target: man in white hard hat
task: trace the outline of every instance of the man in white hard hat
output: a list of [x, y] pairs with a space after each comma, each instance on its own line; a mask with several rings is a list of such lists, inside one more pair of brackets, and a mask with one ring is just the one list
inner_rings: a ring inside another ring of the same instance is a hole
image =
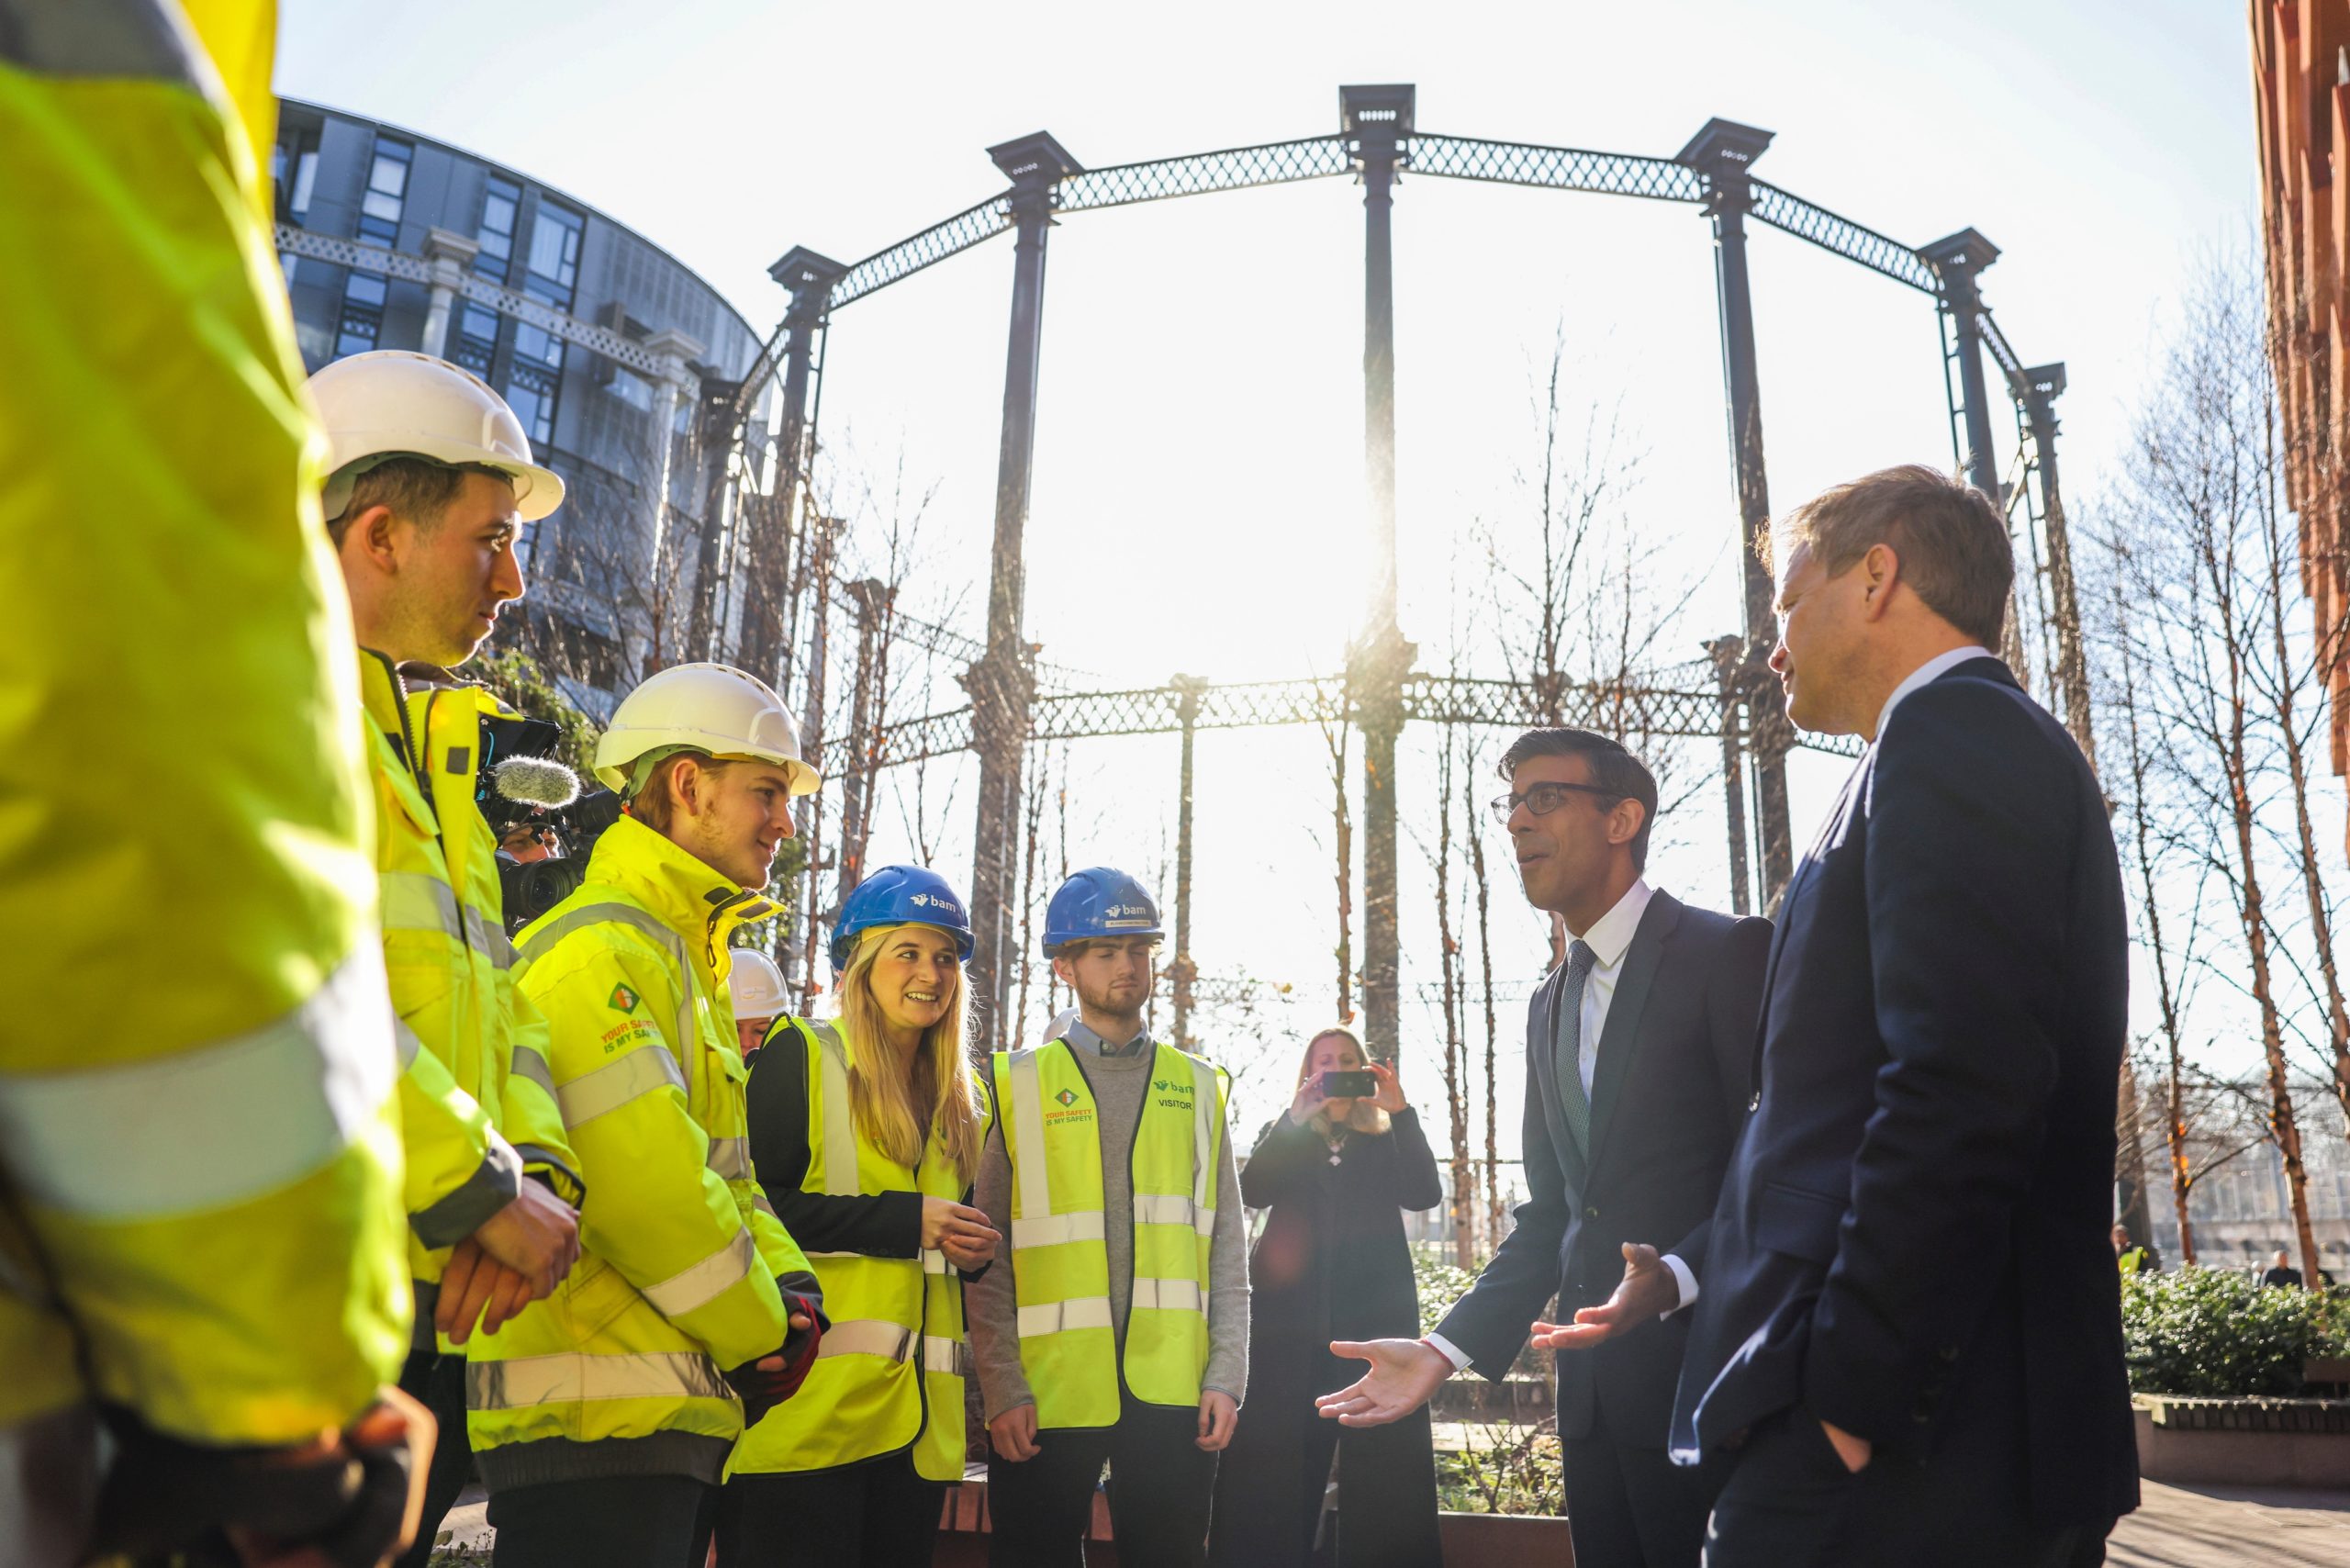
[[401, 1387], [431, 1407], [442, 1427], [419, 1532], [402, 1568], [424, 1568], [440, 1523], [471, 1473], [464, 1429], [465, 1343], [476, 1327], [487, 1334], [562, 1281], [577, 1257], [580, 1181], [548, 1074], [544, 1020], [515, 989], [501, 910], [497, 837], [476, 801], [498, 729], [519, 718], [489, 693], [453, 676], [524, 589], [513, 546], [521, 523], [544, 517], [563, 498], [561, 479], [535, 463], [519, 420], [495, 391], [461, 367], [424, 354], [385, 351], [348, 357], [321, 369], [308, 383], [331, 448], [323, 511], [352, 604], [367, 727], [385, 958], [405, 1066], [399, 1089], [416, 1321]]
[[776, 1017], [789, 1011], [789, 999], [784, 977], [773, 959], [755, 947], [735, 949], [728, 984], [737, 1035], [744, 1058], [760, 1048]]
[[550, 1019], [553, 1080], [588, 1189], [581, 1217], [586, 1253], [577, 1282], [471, 1348], [469, 1428], [479, 1473], [489, 1488], [498, 1568], [624, 1568], [684, 1562], [738, 1434], [798, 1387], [814, 1360], [823, 1323], [815, 1273], [767, 1207], [748, 1159], [744, 1066], [728, 999], [734, 931], [778, 913], [764, 893], [777, 849], [791, 833], [791, 800], [818, 787], [783, 701], [763, 682], [728, 666], [695, 663], [656, 673], [621, 701], [596, 750], [597, 777], [627, 800], [627, 814], [599, 837], [579, 889], [519, 934], [520, 988]]

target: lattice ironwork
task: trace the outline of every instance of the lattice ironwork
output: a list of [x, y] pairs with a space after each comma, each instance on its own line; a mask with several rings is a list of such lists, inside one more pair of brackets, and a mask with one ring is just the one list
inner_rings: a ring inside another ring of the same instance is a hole
[[1335, 176], [1350, 173], [1351, 166], [1343, 138], [1330, 136], [1225, 150], [1195, 155], [1089, 170], [1065, 178], [1058, 188], [1058, 207], [1063, 211], [1089, 210], [1168, 198]]
[[1930, 263], [1908, 246], [1767, 183], [1751, 180], [1751, 201], [1749, 210], [1757, 220], [1797, 237], [1930, 295], [1940, 293], [1940, 276]]
[[[1709, 664], [1692, 664], [1628, 685], [1583, 681], [1568, 686], [1556, 711], [1564, 723], [1637, 737], [1715, 738], [1721, 733], [1720, 696]], [[1032, 706], [1029, 739], [1048, 741], [1180, 733], [1182, 689], [1171, 686], [1113, 691], [1038, 694]], [[1237, 729], [1359, 721], [1342, 679], [1335, 678], [1211, 685], [1200, 689], [1195, 729]], [[1408, 721], [1521, 728], [1545, 722], [1544, 706], [1534, 688], [1508, 681], [1419, 674], [1403, 682], [1404, 712]], [[883, 730], [878, 763], [884, 767], [946, 756], [970, 748], [972, 730], [968, 707], [891, 723]], [[1804, 736], [1799, 743], [1810, 749], [1856, 756], [1860, 745], [1849, 737]], [[823, 767], [829, 776], [848, 767], [851, 743], [837, 740], [825, 747]]]
[[1013, 226], [1009, 195], [997, 195], [852, 265], [830, 291], [828, 308], [836, 309], [987, 240]]
[[1603, 193], [1695, 203], [1703, 197], [1703, 182], [1696, 170], [1667, 159], [1418, 133], [1406, 141], [1405, 167], [1411, 173], [1494, 183]]
[[583, 320], [532, 297], [457, 267], [441, 271], [431, 260], [379, 247], [356, 239], [324, 234], [291, 225], [275, 225], [275, 242], [279, 252], [428, 286], [445, 285], [456, 295], [541, 329], [560, 340], [616, 361], [655, 380], [668, 380], [672, 373], [663, 361], [636, 342], [606, 327]]

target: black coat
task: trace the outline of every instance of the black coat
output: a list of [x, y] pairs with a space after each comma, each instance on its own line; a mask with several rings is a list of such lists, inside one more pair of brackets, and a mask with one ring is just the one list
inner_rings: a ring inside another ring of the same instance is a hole
[[1796, 1407], [1873, 1441], [1881, 1456], [1925, 1467], [1930, 1505], [1954, 1520], [2002, 1516], [2045, 1529], [2103, 1525], [2134, 1506], [2138, 1490], [2111, 1227], [2115, 1084], [2126, 1035], [2128, 934], [2116, 851], [2098, 785], [2074, 742], [1994, 658], [1976, 658], [1915, 689], [1896, 710], [1785, 891], [1757, 1046], [1759, 1092], [1703, 1246], [1685, 1252], [1701, 1285], [1673, 1425], [1676, 1450], [1719, 1450], [1774, 1412]]
[[1335, 1445], [1338, 1445], [1340, 1486], [1337, 1558], [1343, 1568], [1427, 1568], [1439, 1561], [1434, 1468], [1426, 1411], [1388, 1428], [1348, 1429], [1318, 1416], [1314, 1400], [1360, 1377], [1363, 1363], [1338, 1361], [1326, 1349], [1331, 1340], [1418, 1336], [1418, 1307], [1403, 1214], [1434, 1208], [1444, 1201], [1436, 1163], [1415, 1111], [1395, 1114], [1388, 1135], [1348, 1134], [1336, 1162], [1321, 1133], [1281, 1115], [1265, 1129], [1239, 1178], [1245, 1203], [1271, 1211], [1250, 1257], [1250, 1378], [1235, 1441], [1222, 1458], [1215, 1495], [1211, 1559], [1221, 1568], [1303, 1568]]
[[[1660, 890], [1652, 893], [1628, 949], [1596, 1051], [1588, 1152], [1578, 1145], [1561, 1110], [1553, 1042], [1566, 968], [1554, 969], [1529, 1005], [1524, 1169], [1530, 1197], [1516, 1210], [1516, 1226], [1480, 1278], [1437, 1330], [1488, 1378], [1501, 1379], [1554, 1294], [1562, 1319], [1606, 1300], [1623, 1277], [1622, 1244], [1634, 1241], [1673, 1252], [1708, 1220], [1749, 1101], [1751, 1048], [1771, 929], [1767, 922], [1695, 909]], [[1560, 1433], [1570, 1439], [1601, 1435], [1618, 1444], [1662, 1450], [1688, 1324], [1685, 1311], [1608, 1340], [1593, 1350], [1558, 1355]]]

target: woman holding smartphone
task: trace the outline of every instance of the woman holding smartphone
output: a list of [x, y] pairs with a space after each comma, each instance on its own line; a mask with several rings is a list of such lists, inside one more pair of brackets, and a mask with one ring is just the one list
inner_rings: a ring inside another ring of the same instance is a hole
[[838, 988], [837, 1016], [821, 1021], [778, 1017], [748, 1082], [748, 1151], [767, 1201], [814, 1264], [831, 1317], [804, 1386], [741, 1437], [717, 1507], [718, 1562], [724, 1568], [928, 1568], [947, 1485], [963, 1478], [965, 1338], [959, 1275], [975, 1276], [994, 1258], [998, 1235], [968, 1200], [987, 1123], [965, 1046], [963, 969], [974, 944], [961, 899], [941, 877], [923, 868], [882, 867], [861, 882], [840, 910], [831, 950]]
[[1437, 1207], [1444, 1199], [1434, 1156], [1392, 1066], [1369, 1060], [1352, 1031], [1332, 1026], [1308, 1040], [1292, 1107], [1264, 1130], [1240, 1176], [1244, 1202], [1270, 1213], [1251, 1257], [1250, 1372], [1243, 1420], [1219, 1470], [1209, 1553], [1216, 1568], [1292, 1568], [1313, 1556], [1335, 1454], [1338, 1483], [1336, 1562], [1343, 1568], [1425, 1568], [1441, 1562], [1429, 1417], [1426, 1408], [1388, 1427], [1352, 1428], [1319, 1417], [1314, 1401], [1354, 1381], [1360, 1368], [1329, 1354], [1330, 1340], [1419, 1335], [1416, 1293], [1402, 1215]]

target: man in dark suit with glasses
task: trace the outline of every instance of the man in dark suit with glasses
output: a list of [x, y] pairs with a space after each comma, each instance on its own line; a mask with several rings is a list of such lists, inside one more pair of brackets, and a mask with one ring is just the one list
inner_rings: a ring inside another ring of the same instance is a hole
[[[1528, 1023], [1524, 1169], [1530, 1196], [1477, 1285], [1426, 1339], [1335, 1344], [1334, 1351], [1371, 1362], [1363, 1380], [1320, 1401], [1325, 1415], [1356, 1426], [1384, 1424], [1416, 1407], [1462, 1366], [1500, 1380], [1532, 1333], [1544, 1345], [1593, 1341], [1589, 1353], [1560, 1358], [1559, 1421], [1576, 1562], [1583, 1568], [1697, 1568], [1712, 1476], [1673, 1466], [1666, 1434], [1695, 1280], [1669, 1245], [1707, 1220], [1749, 1101], [1753, 1039], [1770, 924], [1689, 907], [1644, 879], [1658, 790], [1651, 770], [1616, 741], [1583, 730], [1545, 728], [1520, 736], [1502, 760], [1511, 791], [1493, 803], [1510, 836], [1528, 902], [1561, 918], [1570, 941], [1533, 1000]], [[1571, 1322], [1577, 1309], [1601, 1305], [1628, 1262], [1662, 1282], [1664, 1298], [1639, 1327], [1615, 1333]], [[1558, 1295], [1560, 1326], [1536, 1321]]]

